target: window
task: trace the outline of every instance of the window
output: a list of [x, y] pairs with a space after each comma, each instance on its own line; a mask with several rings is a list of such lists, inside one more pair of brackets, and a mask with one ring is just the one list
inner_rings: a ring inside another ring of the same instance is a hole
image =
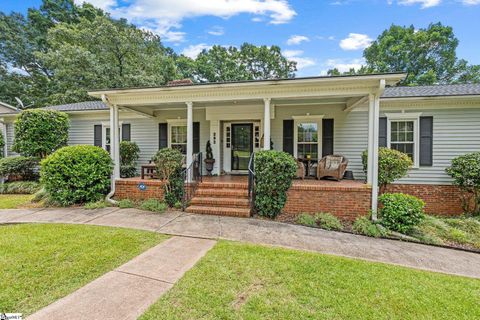
[[[110, 128], [109, 124], [103, 124], [103, 138], [102, 145], [105, 150], [110, 153], [111, 147], [111, 135]], [[119, 137], [122, 137], [122, 123], [120, 123], [119, 128], [119, 132], [118, 130]]]
[[184, 156], [187, 152], [187, 126], [183, 125], [172, 125], [170, 128], [170, 146], [171, 148], [179, 150]]
[[397, 114], [391, 113], [393, 114], [386, 114], [388, 119], [387, 132], [387, 145], [389, 148], [397, 150], [406, 154], [411, 158], [415, 167], [419, 167], [419, 118], [422, 113], [401, 113]]
[[314, 122], [302, 122], [297, 124], [297, 158], [307, 158], [318, 159], [318, 123]]

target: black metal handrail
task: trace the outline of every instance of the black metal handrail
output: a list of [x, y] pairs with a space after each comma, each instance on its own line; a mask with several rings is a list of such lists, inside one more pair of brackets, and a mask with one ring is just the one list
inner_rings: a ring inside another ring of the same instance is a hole
[[255, 155], [256, 154], [252, 153], [249, 160], [248, 167], [248, 196], [251, 213], [253, 213], [255, 209], [255, 172], [254, 159]]
[[197, 188], [199, 183], [202, 182], [203, 163], [202, 158], [202, 153], [200, 152], [193, 155], [193, 160], [191, 164], [186, 168], [182, 172], [182, 176], [184, 184], [183, 190], [182, 203], [182, 210], [184, 211], [189, 204], [190, 200], [192, 199]]

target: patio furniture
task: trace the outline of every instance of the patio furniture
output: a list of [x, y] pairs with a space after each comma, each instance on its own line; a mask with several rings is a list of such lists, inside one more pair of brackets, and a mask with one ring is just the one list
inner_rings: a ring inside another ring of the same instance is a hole
[[144, 165], [141, 166], [141, 179], [144, 179], [146, 175], [147, 176], [153, 179], [154, 178], [157, 176], [157, 171], [156, 173], [157, 167], [155, 164], [151, 163], [150, 164]]
[[304, 177], [308, 178], [312, 178], [311, 174], [313, 173], [313, 177], [315, 177], [316, 173], [315, 168], [317, 161], [317, 159], [309, 158], [300, 158], [296, 160], [299, 161], [303, 163], [305, 171]]
[[305, 167], [304, 163], [301, 160], [297, 159], [296, 160], [297, 166], [296, 177], [301, 179], [304, 180], [305, 176]]
[[332, 177], [338, 181], [342, 179], [344, 175], [348, 164], [348, 160], [344, 156], [340, 155], [329, 155], [324, 157], [319, 161], [317, 169], [317, 179], [320, 179], [324, 177]]

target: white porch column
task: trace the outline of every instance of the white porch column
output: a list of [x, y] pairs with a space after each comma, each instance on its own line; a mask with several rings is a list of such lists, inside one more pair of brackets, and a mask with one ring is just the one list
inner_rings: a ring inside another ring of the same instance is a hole
[[7, 127], [5, 122], [1, 121], [0, 122], [0, 126], [1, 130], [4, 140], [4, 145], [3, 156], [6, 157], [8, 156], [8, 146], [7, 131]]
[[186, 102], [187, 108], [187, 147], [186, 164], [187, 168], [189, 167], [193, 160], [193, 102]]
[[372, 213], [372, 220], [377, 220], [378, 195], [378, 159], [379, 137], [379, 125], [380, 103], [380, 97], [378, 94], [374, 96], [373, 103], [373, 119], [374, 123], [373, 132], [373, 142], [372, 169], [372, 207], [371, 205]]
[[119, 123], [119, 113], [117, 105], [112, 105], [111, 110], [110, 108], [111, 113], [110, 118], [111, 123], [110, 127], [111, 149], [111, 153], [114, 164], [113, 178], [116, 179], [120, 178], [120, 149], [119, 151], [120, 146]]
[[271, 98], [264, 98], [264, 139], [263, 143], [264, 145], [263, 149], [266, 150], [270, 150], [270, 146], [271, 136], [270, 131], [271, 125], [270, 112], [270, 108]]
[[373, 169], [373, 152], [374, 128], [375, 124], [374, 115], [374, 96], [373, 94], [369, 94], [368, 99], [369, 104], [368, 105], [368, 146], [367, 150], [368, 154], [367, 171], [367, 182], [368, 184], [372, 184], [373, 175], [372, 177]]

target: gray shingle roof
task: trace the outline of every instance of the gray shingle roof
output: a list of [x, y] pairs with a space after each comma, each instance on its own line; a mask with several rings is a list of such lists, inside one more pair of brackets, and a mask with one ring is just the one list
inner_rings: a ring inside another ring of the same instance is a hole
[[442, 85], [422, 86], [400, 87], [390, 87], [386, 88], [382, 98], [394, 98], [417, 97], [426, 97], [449, 96], [479, 95], [480, 95], [480, 84], [460, 84], [456, 85]]
[[50, 106], [44, 108], [50, 110], [65, 111], [77, 111], [98, 110], [106, 110], [109, 108], [101, 101], [85, 101], [83, 102], [73, 103], [69, 104]]

